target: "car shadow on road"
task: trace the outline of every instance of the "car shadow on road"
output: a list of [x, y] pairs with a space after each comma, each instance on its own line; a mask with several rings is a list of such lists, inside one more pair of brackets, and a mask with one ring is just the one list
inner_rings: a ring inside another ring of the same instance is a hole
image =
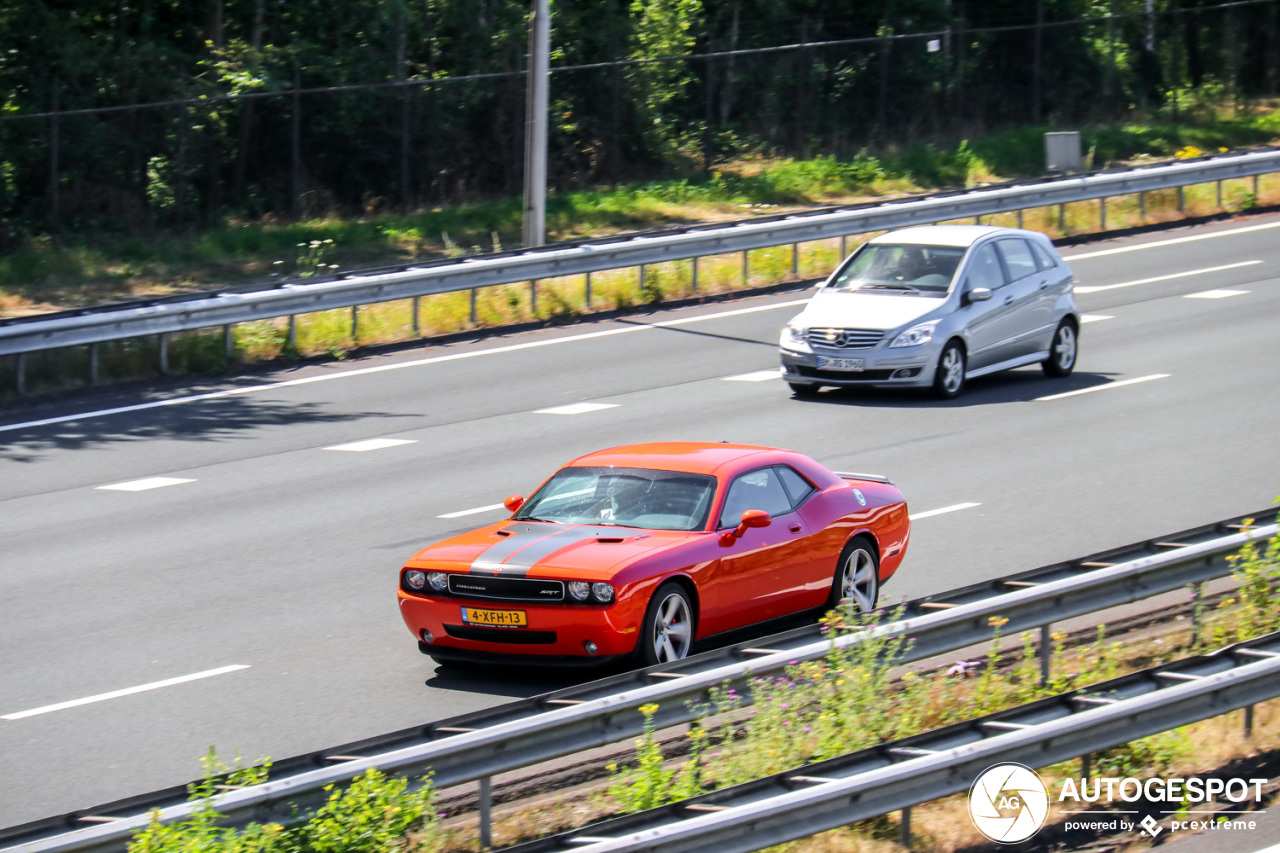
[[814, 395], [791, 397], [798, 404], [819, 404], [863, 407], [917, 409], [922, 408], [961, 408], [1008, 403], [1041, 401], [1061, 395], [1089, 390], [1107, 385], [1121, 378], [1122, 374], [1107, 372], [1077, 372], [1066, 378], [1049, 378], [1038, 368], [1025, 368], [970, 380], [959, 397], [949, 400], [938, 399], [927, 389], [843, 388], [827, 388]]
[[425, 680], [425, 686], [435, 689], [516, 698], [528, 698], [625, 672], [629, 667], [626, 662], [611, 662], [593, 667], [534, 667], [516, 664], [461, 664], [437, 667], [433, 676]]

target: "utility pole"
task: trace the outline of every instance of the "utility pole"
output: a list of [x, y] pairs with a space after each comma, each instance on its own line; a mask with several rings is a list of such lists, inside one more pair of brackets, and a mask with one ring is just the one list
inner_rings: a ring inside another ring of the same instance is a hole
[[534, 0], [530, 28], [526, 114], [523, 240], [524, 248], [535, 248], [545, 244], [545, 214], [547, 171], [547, 135], [548, 131], [550, 26], [549, 0]]

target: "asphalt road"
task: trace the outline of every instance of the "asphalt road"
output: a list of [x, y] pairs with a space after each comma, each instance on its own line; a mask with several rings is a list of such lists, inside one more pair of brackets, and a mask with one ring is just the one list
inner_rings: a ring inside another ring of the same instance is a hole
[[788, 293], [285, 370], [212, 385], [112, 393], [6, 409], [0, 424], [0, 827], [192, 780], [211, 745], [225, 758], [283, 757], [449, 716], [554, 688], [577, 676], [546, 672], [438, 674], [399, 620], [394, 595], [397, 569], [418, 546], [498, 517], [504, 496], [528, 492], [566, 459], [623, 442], [674, 439], [725, 440], [785, 446], [810, 454], [834, 469], [888, 473], [906, 493], [916, 518], [910, 552], [885, 597], [914, 597], [1265, 507], [1280, 493], [1280, 403], [1274, 366], [1280, 362], [1280, 216], [1151, 234], [1069, 250], [1085, 320], [1076, 374], [1056, 381], [1031, 368], [974, 381], [961, 399], [944, 403], [910, 393], [826, 391], [815, 400], [795, 400], [776, 375], [778, 331], [808, 293]]

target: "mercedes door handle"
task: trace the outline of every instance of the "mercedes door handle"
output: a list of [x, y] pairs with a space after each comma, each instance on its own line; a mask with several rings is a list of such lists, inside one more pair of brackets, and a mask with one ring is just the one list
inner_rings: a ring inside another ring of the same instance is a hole
[[1011, 294], [1004, 299], [1004, 305], [1009, 306], [1007, 305], [1012, 305], [1014, 301], [1014, 298]]

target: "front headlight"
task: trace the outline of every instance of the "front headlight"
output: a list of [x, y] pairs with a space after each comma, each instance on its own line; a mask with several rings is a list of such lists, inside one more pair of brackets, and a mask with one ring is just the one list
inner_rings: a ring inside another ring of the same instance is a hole
[[779, 342], [781, 347], [794, 350], [810, 351], [808, 340], [809, 327], [794, 320], [786, 325], [781, 332]]
[[422, 590], [426, 583], [426, 574], [419, 570], [409, 570], [404, 573], [404, 579], [405, 583], [410, 589], [417, 590]]
[[911, 327], [895, 337], [889, 347], [893, 348], [919, 346], [932, 340], [933, 334], [938, 321], [931, 321]]
[[592, 585], [592, 592], [594, 596], [599, 602], [607, 604], [613, 601], [615, 593], [613, 586], [610, 583], [598, 582]]
[[579, 602], [586, 601], [590, 594], [591, 583], [582, 581], [570, 581], [567, 585], [568, 591], [572, 599]]
[[433, 590], [438, 592], [442, 592], [446, 590], [448, 583], [448, 577], [446, 573], [442, 572], [430, 572], [427, 577], [428, 582]]

